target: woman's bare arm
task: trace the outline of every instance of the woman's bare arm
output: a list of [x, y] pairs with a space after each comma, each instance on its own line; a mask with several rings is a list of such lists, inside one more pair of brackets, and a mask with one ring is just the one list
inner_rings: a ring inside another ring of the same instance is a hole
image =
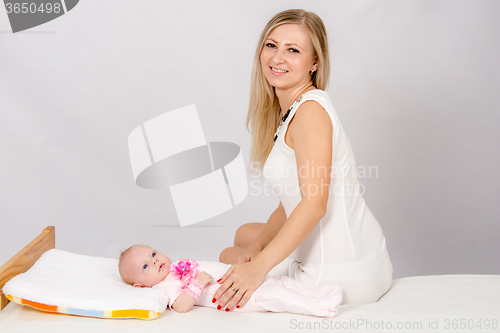
[[[243, 306], [250, 298], [252, 294], [263, 282], [267, 273], [275, 266], [291, 254], [307, 237], [326, 212], [328, 198], [331, 173], [333, 126], [328, 114], [317, 102], [310, 101], [302, 104], [296, 114], [294, 127], [289, 129], [296, 157], [301, 195], [301, 200], [289, 217], [282, 225], [278, 232], [252, 261], [234, 265], [227, 272], [222, 279], [221, 286], [214, 296], [217, 298], [224, 294], [219, 303], [223, 307], [227, 305], [230, 310], [237, 304]], [[233, 294], [225, 293], [232, 285], [245, 292], [243, 296], [236, 296], [229, 302]], [[317, 167], [315, 171], [326, 170], [326, 172], [318, 172], [312, 173], [311, 166]], [[304, 168], [309, 168], [304, 172], [300, 172]]]

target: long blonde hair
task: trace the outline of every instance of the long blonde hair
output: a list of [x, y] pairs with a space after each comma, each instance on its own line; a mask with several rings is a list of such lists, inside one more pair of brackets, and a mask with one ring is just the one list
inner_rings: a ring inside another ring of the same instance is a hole
[[314, 13], [299, 9], [289, 9], [281, 12], [275, 15], [268, 23], [262, 32], [255, 53], [252, 71], [250, 97], [249, 107], [246, 124], [247, 130], [251, 131], [251, 139], [252, 143], [250, 160], [251, 164], [251, 172], [254, 171], [262, 170], [265, 162], [273, 146], [273, 137], [279, 125], [281, 112], [279, 102], [273, 88], [268, 82], [264, 76], [260, 61], [260, 55], [266, 39], [278, 26], [291, 23], [300, 25], [306, 28], [309, 33], [314, 49], [314, 56], [317, 57], [318, 70], [313, 73], [311, 77], [312, 84], [318, 89], [325, 90], [328, 83], [330, 72], [328, 44], [326, 30], [320, 17]]

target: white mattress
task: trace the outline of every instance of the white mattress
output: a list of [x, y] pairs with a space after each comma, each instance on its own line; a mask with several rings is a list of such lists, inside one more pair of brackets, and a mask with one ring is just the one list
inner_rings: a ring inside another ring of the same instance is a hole
[[365, 305], [350, 305], [340, 306], [338, 317], [331, 319], [280, 313], [228, 313], [207, 308], [196, 307], [190, 312], [183, 314], [167, 311], [154, 321], [96, 319], [45, 313], [26, 307], [11, 303], [0, 313], [0, 329], [1, 333], [20, 332], [87, 332], [115, 332], [119, 333], [134, 332], [259, 332], [271, 332], [275, 333], [304, 331], [339, 332], [381, 332], [385, 331], [404, 332], [500, 332], [500, 275], [440, 275], [432, 276], [410, 277], [394, 280], [391, 289], [376, 303]]

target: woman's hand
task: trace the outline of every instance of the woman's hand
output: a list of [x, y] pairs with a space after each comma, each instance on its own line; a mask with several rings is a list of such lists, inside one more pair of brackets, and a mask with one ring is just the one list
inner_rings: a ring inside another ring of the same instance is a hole
[[253, 248], [250, 246], [241, 254], [237, 257], [234, 263], [235, 264], [247, 262], [253, 261], [251, 260], [256, 257], [260, 252], [260, 250]]
[[218, 309], [224, 309], [227, 311], [231, 310], [235, 307], [239, 308], [246, 304], [256, 289], [261, 286], [265, 279], [267, 272], [260, 266], [254, 262], [249, 261], [247, 262], [237, 263], [230, 267], [230, 268], [218, 282], [221, 286], [214, 295], [214, 302], [219, 300], [219, 304]]

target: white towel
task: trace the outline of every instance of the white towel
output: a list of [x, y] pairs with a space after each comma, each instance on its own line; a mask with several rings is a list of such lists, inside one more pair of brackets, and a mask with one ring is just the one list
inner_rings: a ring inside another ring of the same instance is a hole
[[77, 254], [55, 249], [52, 249], [43, 254], [37, 262], [28, 271], [13, 278], [3, 286], [3, 293], [6, 294], [40, 303], [78, 309], [106, 311], [113, 310], [142, 309], [159, 313], [164, 312], [168, 303], [168, 296], [161, 291], [149, 288], [136, 288], [123, 282], [118, 272], [118, 260]]

